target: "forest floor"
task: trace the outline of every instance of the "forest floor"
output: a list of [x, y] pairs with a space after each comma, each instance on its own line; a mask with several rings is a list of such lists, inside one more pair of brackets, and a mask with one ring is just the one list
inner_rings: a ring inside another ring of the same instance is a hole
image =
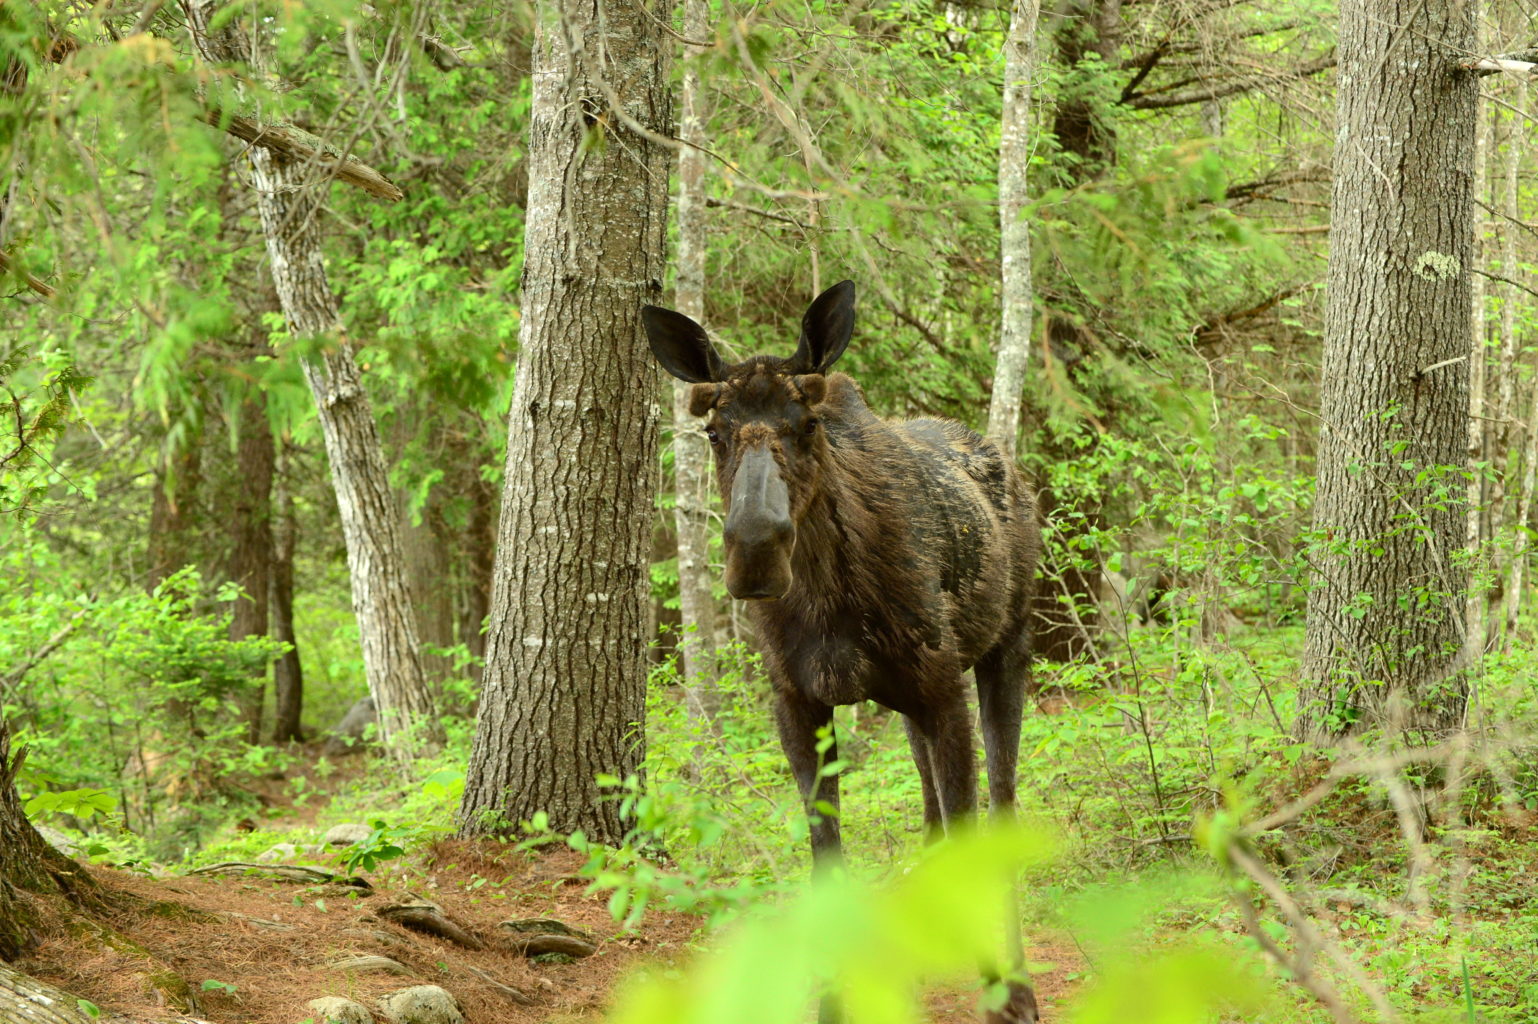
[[[414, 856], [381, 864], [367, 876], [373, 888], [362, 892], [339, 884], [279, 879], [258, 872], [158, 876], [132, 869], [91, 867], [102, 886], [139, 897], [142, 908], [106, 922], [134, 945], [103, 940], [100, 933], [60, 927], [15, 967], [99, 1007], [138, 1020], [165, 1020], [177, 1009], [213, 1024], [295, 1024], [319, 1018], [307, 1003], [322, 996], [343, 996], [379, 1012], [379, 996], [411, 985], [438, 984], [457, 997], [468, 1024], [596, 1020], [611, 1006], [614, 990], [628, 974], [652, 964], [676, 966], [713, 945], [702, 918], [655, 909], [629, 931], [609, 914], [606, 893], [595, 893], [579, 873], [584, 857], [564, 847], [529, 851], [491, 842], [439, 841]], [[1044, 1014], [1051, 1020], [1086, 965], [1072, 941], [1031, 935], [1027, 953]], [[588, 957], [527, 959], [506, 941], [501, 921], [551, 918], [591, 936], [598, 949]], [[427, 900], [486, 947], [479, 949], [403, 927], [377, 911], [410, 900]], [[978, 986], [935, 986], [925, 995], [926, 1018], [945, 1023], [977, 1020]], [[313, 842], [325, 799], [279, 809], [263, 830], [292, 828], [295, 844]], [[170, 1008], [146, 978], [169, 970], [188, 984], [196, 1004]], [[326, 851], [282, 860], [346, 875], [337, 853]], [[337, 962], [358, 956], [388, 957], [397, 966], [350, 970]], [[166, 902], [189, 909], [189, 913], [166, 913]]]

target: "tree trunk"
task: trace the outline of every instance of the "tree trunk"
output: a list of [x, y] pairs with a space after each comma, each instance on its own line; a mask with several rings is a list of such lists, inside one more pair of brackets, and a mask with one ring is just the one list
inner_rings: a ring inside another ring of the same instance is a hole
[[201, 452], [196, 438], [190, 438], [178, 453], [163, 455], [156, 471], [149, 524], [148, 561], [145, 589], [151, 593], [169, 576], [195, 559], [192, 554], [197, 548], [190, 538], [192, 502], [201, 481]]
[[275, 470], [273, 553], [269, 603], [273, 638], [289, 645], [273, 666], [275, 699], [273, 743], [302, 742], [303, 675], [293, 625], [294, 557], [296, 538], [296, 522], [293, 495], [288, 478], [288, 455], [286, 445], [278, 449]]
[[[303, 360], [303, 370], [316, 401], [346, 545], [353, 602], [369, 689], [378, 709], [381, 739], [403, 763], [418, 751], [440, 749], [445, 738], [420, 664], [414, 611], [405, 577], [397, 510], [374, 417], [325, 272], [318, 224], [329, 179], [320, 174], [318, 182], [307, 181], [308, 166], [289, 162], [260, 147], [248, 153], [275, 286], [289, 331], [297, 338], [326, 340], [323, 349]], [[208, 29], [214, 6], [210, 0], [184, 0], [188, 23], [200, 51], [211, 60], [258, 65], [245, 33], [226, 26], [215, 33]]]
[[1030, 94], [1035, 71], [1033, 50], [1040, 0], [1014, 0], [1004, 47], [1005, 66], [998, 174], [1001, 236], [1001, 288], [1002, 310], [999, 347], [990, 404], [987, 432], [1011, 461], [1015, 458], [1020, 424], [1021, 392], [1028, 362], [1033, 300], [1029, 225], [1023, 214], [1029, 198], [1028, 168], [1032, 145], [1030, 130]]
[[477, 471], [465, 489], [471, 497], [471, 506], [464, 544], [463, 566], [466, 577], [462, 584], [462, 591], [459, 635], [469, 652], [482, 663], [471, 662], [470, 678], [478, 684], [484, 681], [484, 660], [486, 652], [486, 629], [491, 603], [491, 590], [496, 544], [497, 496], [493, 487]]
[[1462, 623], [1467, 577], [1456, 556], [1464, 540], [1463, 475], [1467, 467], [1474, 146], [1477, 85], [1474, 75], [1455, 70], [1455, 62], [1474, 49], [1473, 5], [1437, 0], [1413, 8], [1384, 0], [1349, 0], [1341, 5], [1338, 118], [1321, 396], [1322, 433], [1317, 460], [1315, 580], [1310, 591], [1298, 728], [1302, 735], [1315, 737], [1368, 728], [1450, 730], [1461, 724], [1466, 702]]
[[[710, 576], [709, 449], [698, 420], [688, 412], [691, 386], [669, 378], [672, 397], [673, 442], [676, 489], [675, 521], [682, 632], [679, 645], [690, 712], [701, 718], [713, 718], [720, 701], [713, 682], [715, 607]], [[677, 216], [679, 237], [674, 308], [699, 322], [705, 322], [704, 294], [707, 269], [705, 155], [696, 147], [706, 144], [699, 66], [705, 47], [690, 46], [682, 78]], [[710, 35], [707, 0], [684, 0], [684, 37], [694, 41]]]
[[[238, 425], [236, 499], [230, 526], [232, 543], [226, 577], [241, 587], [243, 593], [233, 604], [229, 634], [232, 640], [269, 634], [269, 595], [273, 556], [271, 496], [275, 457], [273, 440], [267, 417], [265, 396], [255, 388], [241, 406]], [[248, 742], [259, 743], [266, 685], [243, 694], [240, 703], [249, 727]]]
[[89, 874], [46, 842], [27, 819], [15, 784], [25, 752], [12, 756], [8, 723], [0, 714], [0, 961], [12, 961], [35, 943], [38, 914], [29, 895], [62, 893], [72, 895], [94, 893], [96, 886]]
[[[1508, 648], [1515, 631], [1521, 603], [1529, 542], [1527, 522], [1530, 513], [1534, 475], [1535, 425], [1532, 411], [1525, 422], [1519, 420], [1514, 398], [1507, 402], [1508, 449], [1519, 444], [1522, 457], [1513, 469], [1520, 477], [1512, 525], [1513, 544], [1504, 593], [1502, 648]], [[1516, 113], [1511, 119], [1504, 160], [1504, 170], [1502, 275], [1518, 283], [1524, 276], [1519, 259], [1516, 222], [1520, 220], [1519, 175], [1525, 132], [1525, 119], [1528, 102], [1528, 82], [1517, 78], [1512, 103]], [[1503, 342], [1502, 370], [1507, 376], [1507, 387], [1514, 391], [1520, 350], [1516, 312], [1523, 299], [1516, 284], [1506, 284], [1504, 288], [1501, 323]]]
[[[1491, 553], [1487, 550], [1485, 474], [1481, 467], [1488, 457], [1485, 398], [1488, 368], [1486, 286], [1484, 276], [1475, 273], [1471, 281], [1471, 333], [1468, 432], [1468, 461], [1473, 470], [1466, 485], [1465, 526], [1465, 545], [1471, 556], [1470, 572], [1476, 581], [1484, 577], [1491, 565]], [[1470, 586], [1465, 599], [1465, 663], [1473, 666], [1485, 651], [1487, 601], [1483, 586]], [[1477, 198], [1485, 197], [1488, 159], [1492, 136], [1483, 103], [1476, 97], [1475, 134], [1472, 192]], [[1485, 234], [1482, 215], [1476, 213], [1476, 227], [1473, 244], [1473, 256], [1476, 266], [1482, 269], [1489, 263], [1485, 253]], [[1478, 43], [1478, 24], [1476, 19], [1476, 47]]]
[[659, 300], [664, 250], [668, 151], [631, 127], [668, 132], [669, 0], [645, 8], [622, 0], [540, 5], [529, 141], [530, 184], [526, 226], [523, 311], [493, 590], [485, 685], [460, 818], [464, 834], [508, 831], [543, 810], [557, 831], [583, 829], [592, 840], [617, 844], [625, 832], [616, 801], [600, 799], [595, 772], [625, 777], [639, 769], [643, 745], [648, 567], [655, 484], [659, 384], [639, 321], [639, 306]]

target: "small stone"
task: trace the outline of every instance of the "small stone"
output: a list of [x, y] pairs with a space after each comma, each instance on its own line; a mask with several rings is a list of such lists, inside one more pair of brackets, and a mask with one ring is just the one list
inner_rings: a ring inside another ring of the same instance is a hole
[[320, 1024], [374, 1024], [374, 1017], [367, 1008], [361, 1004], [342, 997], [328, 996], [309, 1001], [307, 1005], [316, 1012]]
[[379, 1007], [386, 1017], [397, 1024], [463, 1024], [464, 1018], [453, 995], [441, 987], [433, 985], [419, 985], [392, 992], [380, 998]]
[[324, 836], [322, 842], [324, 846], [349, 846], [363, 841], [373, 834], [373, 829], [365, 825], [356, 823], [345, 823], [332, 827]]

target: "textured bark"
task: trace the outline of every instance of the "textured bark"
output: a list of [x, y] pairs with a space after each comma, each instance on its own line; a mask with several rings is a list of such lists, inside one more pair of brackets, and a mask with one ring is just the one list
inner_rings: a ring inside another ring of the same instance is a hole
[[[1471, 554], [1471, 571], [1476, 577], [1488, 569], [1490, 556], [1484, 545], [1487, 538], [1486, 521], [1485, 474], [1477, 469], [1488, 457], [1485, 399], [1488, 366], [1486, 289], [1485, 278], [1475, 273], [1471, 282], [1471, 330], [1469, 400], [1467, 439], [1469, 465], [1476, 468], [1466, 484], [1465, 529], [1465, 547]], [[1469, 587], [1464, 608], [1465, 664], [1474, 664], [1485, 651], [1487, 600], [1479, 587]], [[1472, 193], [1480, 199], [1485, 198], [1489, 147], [1492, 136], [1483, 103], [1476, 97], [1475, 138]], [[1485, 229], [1477, 224], [1473, 244], [1473, 257], [1478, 267], [1483, 268], [1489, 263], [1485, 253]]]
[[[8, 723], [0, 715], [0, 961], [11, 961], [34, 944], [36, 937], [37, 915], [28, 894], [63, 894], [78, 898], [95, 892], [96, 886], [91, 877], [42, 838], [26, 817], [14, 782], [21, 766], [22, 755], [12, 756]], [[0, 1006], [0, 1020], [11, 1020], [4, 1013]]]
[[1015, 459], [1020, 423], [1021, 394], [1028, 362], [1033, 300], [1029, 225], [1023, 215], [1029, 198], [1028, 169], [1032, 143], [1030, 128], [1030, 93], [1035, 72], [1033, 48], [1040, 0], [1014, 0], [1004, 46], [1005, 65], [998, 178], [1001, 234], [1001, 288], [1002, 310], [999, 346], [991, 396], [987, 432], [1010, 462]]
[[[271, 518], [271, 495], [275, 457], [273, 438], [267, 419], [265, 395], [256, 390], [242, 405], [238, 427], [236, 497], [230, 524], [231, 547], [226, 576], [242, 588], [243, 595], [233, 603], [229, 636], [236, 641], [251, 636], [267, 636], [269, 621], [269, 595], [273, 556], [273, 542]], [[250, 742], [259, 742], [266, 685], [242, 694], [241, 705], [248, 724]]]
[[[464, 489], [471, 497], [471, 512], [464, 540], [463, 565], [465, 576], [462, 587], [459, 635], [471, 655], [483, 663], [486, 652], [486, 627], [491, 605], [491, 584], [494, 568], [498, 499], [494, 489], [477, 471]], [[472, 680], [480, 684], [484, 679], [484, 665], [472, 662], [469, 673]]]
[[[602, 801], [593, 773], [631, 774], [639, 769], [643, 740], [648, 564], [655, 479], [659, 388], [639, 319], [640, 305], [658, 301], [663, 261], [668, 151], [626, 126], [627, 119], [657, 134], [670, 130], [667, 85], [670, 2], [644, 7], [620, 0], [540, 5], [529, 141], [530, 184], [526, 227], [523, 312], [495, 571], [485, 684], [461, 813], [465, 834], [508, 830], [542, 810], [557, 831], [582, 830], [598, 842], [617, 843], [625, 832], [615, 801]], [[622, 105], [623, 118], [610, 109], [609, 93]]]
[[1472, 242], [1472, 188], [1477, 82], [1454, 63], [1474, 46], [1473, 6], [1446, 0], [1411, 7], [1383, 0], [1349, 0], [1341, 5], [1338, 110], [1322, 385], [1315, 529], [1323, 538], [1314, 555], [1316, 577], [1310, 592], [1298, 727], [1306, 737], [1364, 728], [1448, 730], [1460, 724], [1466, 704], [1462, 624], [1467, 575], [1456, 559], [1465, 537], [1463, 472], [1467, 465]]
[[[1508, 646], [1515, 631], [1522, 598], [1529, 541], [1527, 522], [1530, 513], [1534, 477], [1535, 423], [1531, 412], [1525, 422], [1519, 419], [1515, 391], [1520, 349], [1517, 334], [1516, 312], [1523, 299], [1517, 287], [1508, 283], [1504, 289], [1501, 323], [1503, 344], [1501, 365], [1507, 435], [1506, 449], [1520, 444], [1523, 457], [1520, 461], [1520, 483], [1517, 489], [1512, 526], [1514, 539], [1504, 592], [1502, 647]], [[1512, 117], [1503, 161], [1504, 169], [1502, 274], [1513, 281], [1520, 281], [1524, 274], [1519, 261], [1516, 221], [1520, 219], [1519, 176], [1525, 131], [1525, 118], [1528, 102], [1528, 83], [1524, 77], [1516, 80], [1512, 105], [1520, 116]]]
[[278, 449], [275, 467], [273, 550], [269, 605], [272, 637], [289, 645], [287, 649], [275, 663], [273, 671], [275, 696], [273, 742], [302, 741], [303, 673], [293, 625], [294, 553], [297, 533], [293, 494], [287, 478], [287, 449]]
[[[357, 617], [368, 687], [378, 709], [381, 739], [401, 760], [409, 760], [418, 749], [437, 750], [445, 741], [420, 664], [414, 611], [405, 577], [397, 509], [371, 407], [326, 275], [318, 223], [327, 185], [307, 184], [308, 168], [258, 147], [248, 153], [273, 277], [288, 329], [296, 338], [324, 340], [321, 350], [303, 360], [303, 371], [317, 404], [347, 551], [354, 612]], [[215, 61], [256, 63], [246, 34], [227, 27], [210, 33], [211, 0], [184, 0], [189, 26], [201, 53]]]
[[[671, 379], [676, 488], [675, 527], [683, 636], [679, 644], [690, 711], [701, 717], [712, 717], [719, 703], [713, 680], [715, 612], [708, 553], [710, 536], [709, 495], [709, 448], [698, 419], [689, 412], [690, 385]], [[705, 155], [694, 146], [706, 144], [699, 64], [704, 47], [688, 46], [690, 59], [685, 65], [680, 92], [681, 105], [677, 212], [679, 241], [676, 268], [675, 309], [699, 322], [705, 322], [704, 299], [707, 265]], [[703, 40], [710, 34], [707, 0], [684, 0], [684, 33], [686, 39]]]
[[8, 1024], [123, 1024], [131, 1019], [105, 1012], [94, 1016], [82, 1008], [77, 997], [0, 964], [0, 1020]]

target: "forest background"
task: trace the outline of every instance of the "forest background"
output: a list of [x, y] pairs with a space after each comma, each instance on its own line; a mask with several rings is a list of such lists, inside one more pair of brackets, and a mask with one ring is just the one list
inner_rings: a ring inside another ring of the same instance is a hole
[[[379, 822], [372, 848], [414, 857], [446, 835], [574, 844], [623, 925], [643, 929], [648, 906], [735, 920], [803, 874], [804, 823], [775, 743], [751, 629], [719, 584], [718, 504], [705, 486], [705, 444], [646, 355], [634, 311], [652, 301], [690, 312], [734, 355], [790, 352], [805, 303], [834, 280], [859, 281], [858, 334], [842, 364], [885, 416], [947, 416], [1012, 443], [1048, 519], [1034, 708], [1024, 730], [1020, 791], [1032, 831], [1057, 837], [1022, 886], [1027, 934], [1068, 934], [1079, 951], [1061, 1000], [1078, 1019], [1117, 1019], [1118, 998], [1178, 1021], [1263, 998], [1245, 1019], [1531, 1020], [1538, 993], [1530, 878], [1537, 867], [1528, 565], [1538, 436], [1531, 331], [1528, 7], [1431, 3], [1405, 22], [1393, 4], [1178, 2], [767, 4], [188, 3], [0, 4], [0, 542], [0, 711], [20, 760], [0, 758], [32, 817], [69, 833], [81, 858], [162, 871], [244, 859], [298, 835], [294, 805]], [[920, 799], [899, 720], [862, 706], [837, 717], [852, 873], [879, 880], [920, 853]], [[1409, 289], [1373, 288], [1375, 181], [1399, 209], [1430, 209], [1449, 235], [1397, 250]], [[532, 621], [531, 565], [610, 565], [616, 575], [578, 584], [646, 598]], [[312, 740], [366, 695], [377, 711], [366, 768]], [[1364, 81], [1399, 160], [1349, 173]], [[1420, 42], [1437, 58], [1399, 94], [1375, 75]], [[519, 428], [534, 394], [571, 402], [578, 419]], [[564, 644], [591, 652], [577, 672], [516, 659]], [[539, 750], [495, 739], [564, 732], [587, 711], [580, 742]], [[624, 61], [602, 33], [632, 23], [643, 44]], [[559, 247], [545, 232], [551, 200], [570, 205]], [[554, 123], [575, 129], [566, 163], [550, 160]], [[751, 1002], [764, 977], [712, 982]], [[541, 74], [575, 91], [561, 103], [538, 91]], [[591, 250], [592, 264], [561, 267], [553, 254]], [[592, 478], [548, 490], [574, 464]]]

